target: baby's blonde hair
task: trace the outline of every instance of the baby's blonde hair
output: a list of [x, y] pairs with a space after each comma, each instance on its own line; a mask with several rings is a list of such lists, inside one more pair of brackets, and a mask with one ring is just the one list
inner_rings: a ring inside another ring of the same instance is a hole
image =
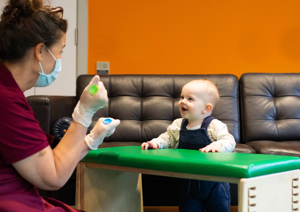
[[211, 103], [213, 105], [213, 109], [215, 108], [219, 100], [220, 96], [219, 97], [219, 92], [217, 87], [212, 81], [205, 79], [200, 79], [196, 80], [193, 80], [188, 83], [196, 82], [203, 83], [204, 83], [206, 88], [206, 92], [207, 92], [209, 98], [207, 103]]

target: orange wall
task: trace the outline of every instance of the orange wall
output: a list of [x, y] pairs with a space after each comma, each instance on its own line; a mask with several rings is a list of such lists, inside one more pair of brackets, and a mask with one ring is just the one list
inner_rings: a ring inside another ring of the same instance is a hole
[[294, 0], [214, 0], [149, 0], [89, 0], [89, 30], [88, 59], [88, 74], [96, 74], [96, 61], [110, 61], [110, 74], [209, 74], [230, 73], [238, 76], [247, 72], [300, 72], [300, 0]]

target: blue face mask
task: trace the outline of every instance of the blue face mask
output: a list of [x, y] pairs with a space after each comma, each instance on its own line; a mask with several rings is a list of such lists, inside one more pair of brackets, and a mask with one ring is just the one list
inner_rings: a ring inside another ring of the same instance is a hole
[[56, 61], [54, 69], [50, 74], [45, 74], [42, 67], [41, 63], [39, 61], [39, 64], [41, 68], [42, 72], [39, 73], [39, 77], [34, 87], [44, 87], [49, 86], [52, 82], [56, 80], [58, 74], [61, 70], [61, 59], [56, 59], [49, 49], [46, 46], [46, 48], [52, 56]]

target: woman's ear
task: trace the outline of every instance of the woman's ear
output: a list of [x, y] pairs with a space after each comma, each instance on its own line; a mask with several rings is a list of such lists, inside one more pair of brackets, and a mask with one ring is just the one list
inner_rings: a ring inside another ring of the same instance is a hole
[[207, 103], [203, 111], [204, 115], [205, 114], [212, 112], [213, 106], [211, 103]]
[[45, 45], [42, 43], [40, 43], [36, 45], [35, 50], [35, 58], [38, 60], [36, 61], [41, 61], [42, 59], [42, 53]]

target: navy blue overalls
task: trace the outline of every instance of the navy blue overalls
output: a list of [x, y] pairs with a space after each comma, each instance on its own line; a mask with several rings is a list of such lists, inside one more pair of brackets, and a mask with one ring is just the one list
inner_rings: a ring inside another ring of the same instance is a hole
[[[185, 179], [183, 185], [181, 192], [181, 198], [180, 202], [179, 207], [180, 212], [201, 212], [206, 210], [206, 212], [230, 212], [230, 200], [229, 183], [224, 183], [209, 181], [197, 180], [193, 180]], [[200, 129], [192, 130], [187, 130], [188, 120], [183, 118], [180, 131], [179, 143], [178, 148], [183, 149], [187, 149], [198, 150], [212, 143], [207, 133], [207, 128], [212, 120], [216, 118], [210, 116], [205, 118], [202, 124]]]

